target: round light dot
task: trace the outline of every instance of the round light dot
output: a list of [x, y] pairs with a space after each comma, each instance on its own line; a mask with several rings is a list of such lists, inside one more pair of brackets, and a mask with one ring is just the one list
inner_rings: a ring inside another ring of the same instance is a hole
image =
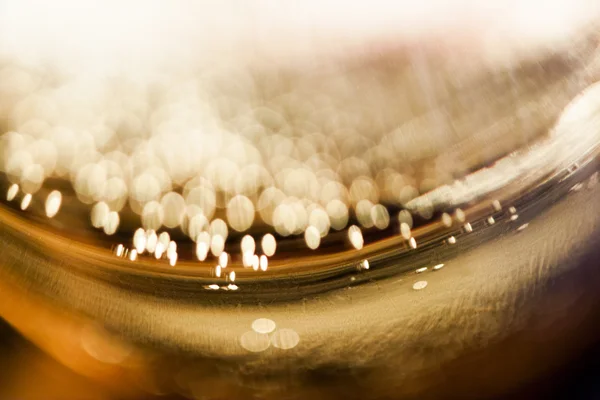
[[403, 223], [407, 224], [409, 228], [413, 228], [413, 218], [411, 213], [407, 210], [401, 210], [398, 215], [398, 220], [401, 225]]
[[164, 219], [163, 224], [168, 228], [174, 228], [178, 226], [182, 223], [185, 213], [185, 208], [186, 206], [184, 198], [178, 193], [174, 192], [169, 192], [163, 196], [160, 203], [163, 209], [164, 215]]
[[135, 232], [133, 236], [133, 244], [136, 250], [139, 254], [143, 253], [146, 248], [147, 239], [145, 230], [142, 228], [138, 228]]
[[23, 198], [20, 205], [21, 210], [26, 210], [29, 206], [32, 200], [32, 195], [29, 193], [27, 193]]
[[231, 271], [229, 274], [229, 280], [232, 282], [234, 282], [236, 278], [236, 274], [235, 271]]
[[270, 257], [274, 255], [276, 251], [276, 246], [277, 246], [275, 237], [271, 234], [265, 234], [262, 239], [261, 242], [261, 247], [263, 252], [266, 256]]
[[260, 264], [260, 268], [262, 271], [266, 271], [268, 268], [268, 260], [267, 256], [261, 254], [259, 264]]
[[226, 213], [230, 227], [236, 231], [241, 232], [248, 230], [251, 226], [254, 220], [255, 212], [254, 205], [250, 199], [242, 195], [236, 195], [228, 202]]
[[219, 264], [222, 268], [226, 268], [228, 264], [229, 256], [226, 252], [223, 252], [219, 255], [218, 260]]
[[[149, 230], [145, 232], [146, 240], [146, 250], [150, 253], [155, 253], [156, 250], [159, 243], [158, 236], [155, 230]], [[164, 244], [161, 243], [161, 246], [163, 246], [162, 251], [164, 251]]]
[[411, 229], [407, 223], [403, 222], [400, 226], [400, 232], [402, 236], [405, 240], [410, 240], [411, 236], [412, 238]]
[[280, 329], [273, 333], [271, 337], [271, 341], [274, 347], [285, 350], [291, 349], [297, 346], [300, 340], [298, 333], [294, 329], [283, 328], [285, 329]]
[[150, 201], [144, 205], [141, 218], [142, 220], [142, 225], [145, 229], [149, 229], [158, 230], [162, 226], [164, 218], [164, 212], [163, 207], [160, 202], [154, 201]]
[[228, 235], [228, 228], [226, 222], [221, 219], [214, 219], [210, 224], [209, 229], [209, 233], [212, 237], [216, 236], [220, 236], [224, 241], [227, 239]]
[[362, 233], [359, 227], [355, 225], [352, 225], [348, 230], [348, 237], [350, 242], [354, 248], [359, 250], [362, 249], [363, 245], [364, 245], [364, 241]]
[[215, 276], [217, 277], [221, 277], [222, 271], [222, 267], [219, 265], [218, 264], [215, 268]]
[[347, 206], [341, 201], [337, 199], [333, 199], [327, 203], [326, 210], [329, 217], [332, 228], [336, 230], [340, 230], [346, 227], [349, 219], [349, 215]]
[[446, 265], [442, 263], [443, 264], [438, 264], [433, 267], [433, 270], [436, 271], [441, 269]]
[[465, 222], [466, 217], [464, 212], [462, 209], [458, 208], [457, 208], [455, 212], [455, 217], [457, 221], [461, 223]]
[[387, 208], [380, 204], [377, 204], [371, 208], [370, 214], [373, 225], [377, 228], [381, 230], [386, 229], [389, 225], [390, 219], [389, 214]]
[[428, 285], [427, 281], [419, 281], [413, 284], [413, 289], [416, 290], [420, 290], [424, 289]]
[[19, 185], [17, 184], [13, 184], [8, 188], [6, 197], [7, 201], [11, 201], [15, 198], [19, 191]]
[[217, 235], [211, 237], [210, 248], [212, 254], [216, 257], [220, 256], [224, 249], [225, 241], [223, 237], [221, 235], [217, 234]]
[[249, 235], [246, 235], [242, 238], [241, 243], [241, 250], [243, 255], [250, 253], [250, 254], [254, 254], [256, 247], [255, 241], [253, 237]]
[[269, 319], [265, 318], [258, 318], [252, 322], [252, 328], [255, 332], [263, 334], [267, 334], [270, 333], [276, 329], [276, 323], [273, 321]]
[[37, 192], [40, 188], [44, 180], [44, 170], [42, 166], [38, 164], [32, 164], [25, 167], [21, 179], [21, 185], [24, 192], [33, 194]]
[[308, 221], [309, 225], [315, 227], [318, 231], [321, 237], [326, 236], [329, 231], [330, 227], [330, 221], [328, 213], [324, 210], [320, 208], [315, 208], [310, 214]]
[[444, 226], [449, 228], [450, 227], [452, 226], [452, 220], [451, 216], [447, 213], [443, 213], [441, 217], [442, 222]]
[[306, 230], [304, 236], [306, 244], [310, 249], [314, 250], [318, 248], [320, 243], [321, 237], [319, 230], [315, 227], [311, 225]]
[[412, 249], [416, 249], [417, 247], [417, 243], [415, 238], [413, 237], [411, 237], [409, 241], [409, 244]]
[[240, 341], [241, 346], [248, 351], [253, 352], [261, 352], [269, 348], [270, 344], [270, 340], [268, 335], [255, 332], [256, 331], [248, 331], [241, 336]]
[[103, 229], [105, 234], [110, 235], [114, 234], [117, 230], [120, 222], [119, 214], [114, 211], [112, 211], [107, 214], [105, 225], [104, 223]]
[[91, 214], [91, 219], [92, 225], [96, 228], [102, 228], [106, 224], [108, 216], [110, 212], [109, 206], [104, 202], [98, 202], [92, 207]]
[[58, 212], [60, 208], [62, 201], [62, 195], [60, 191], [54, 189], [48, 196], [46, 200], [45, 207], [45, 212], [48, 218], [53, 218]]

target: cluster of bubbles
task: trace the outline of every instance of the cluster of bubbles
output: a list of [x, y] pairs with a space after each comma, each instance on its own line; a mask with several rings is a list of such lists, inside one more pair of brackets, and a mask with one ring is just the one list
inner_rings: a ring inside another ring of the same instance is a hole
[[[298, 89], [282, 91], [285, 81], [274, 85], [242, 71], [179, 76], [157, 76], [141, 81], [80, 76], [63, 79], [45, 72], [8, 65], [0, 69], [0, 113], [8, 116], [8, 130], [2, 136], [0, 166], [13, 186], [31, 198], [51, 176], [69, 180], [78, 199], [91, 207], [91, 224], [111, 236], [119, 229], [121, 211], [126, 208], [139, 216], [147, 244], [161, 228], [179, 228], [197, 244], [197, 255], [202, 261], [210, 251], [216, 258], [222, 253], [230, 230], [242, 233], [269, 227], [280, 236], [303, 235], [308, 248], [316, 250], [327, 233], [345, 229], [353, 218], [358, 222], [347, 230], [349, 241], [356, 249], [363, 246], [362, 229], [387, 229], [390, 223], [388, 205], [401, 206], [435, 185], [440, 173], [433, 167], [420, 182], [414, 179], [410, 169], [399, 168], [402, 154], [407, 165], [416, 158], [407, 152], [408, 140], [417, 140], [418, 135], [404, 135], [366, 116], [360, 101], [348, 100], [352, 79], [330, 79], [323, 89], [309, 79]], [[61, 200], [54, 194], [47, 199], [50, 214], [56, 214]], [[244, 255], [244, 264], [256, 266], [256, 260]], [[373, 99], [383, 88], [372, 84]], [[400, 218], [404, 236], [407, 224], [402, 213]], [[269, 235], [263, 238], [263, 245], [276, 239]], [[268, 244], [263, 255], [272, 254]], [[389, 105], [382, 112], [390, 114]]]

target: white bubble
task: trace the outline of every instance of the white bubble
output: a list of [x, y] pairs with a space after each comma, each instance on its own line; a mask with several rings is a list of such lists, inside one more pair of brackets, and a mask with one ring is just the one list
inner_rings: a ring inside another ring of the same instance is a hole
[[322, 237], [326, 236], [329, 231], [330, 227], [330, 223], [329, 216], [326, 211], [320, 208], [315, 208], [310, 214], [308, 221], [308, 225], [315, 227], [318, 231], [320, 236]]
[[137, 252], [140, 254], [144, 252], [146, 248], [147, 239], [145, 230], [143, 228], [139, 228], [134, 232], [133, 239], [133, 244]]
[[228, 264], [229, 256], [226, 252], [222, 252], [219, 256], [218, 261], [219, 265], [223, 268], [226, 268]]
[[266, 271], [268, 268], [268, 260], [267, 256], [261, 254], [259, 262], [260, 268], [262, 271]]
[[92, 225], [96, 228], [102, 228], [106, 224], [110, 210], [108, 205], [104, 202], [98, 202], [92, 207], [91, 214], [91, 219]]
[[270, 344], [270, 339], [268, 335], [255, 332], [256, 331], [248, 331], [241, 336], [240, 341], [241, 346], [245, 349], [251, 352], [261, 352], [269, 348]]
[[120, 222], [119, 214], [114, 211], [110, 211], [112, 212], [109, 212], [106, 218], [103, 228], [105, 234], [110, 235], [114, 234], [117, 230]]
[[255, 212], [254, 205], [250, 199], [242, 195], [236, 195], [228, 203], [226, 211], [227, 219], [232, 229], [239, 232], [243, 232], [250, 228], [254, 220]]
[[19, 191], [19, 185], [17, 184], [12, 184], [7, 191], [7, 193], [6, 197], [7, 201], [11, 201], [15, 198]]
[[346, 227], [349, 219], [349, 215], [347, 206], [341, 201], [337, 199], [333, 199], [327, 203], [326, 210], [331, 222], [331, 227], [336, 230], [340, 230]]
[[28, 193], [23, 197], [23, 198], [20, 206], [21, 210], [26, 210], [29, 206], [32, 200], [32, 195]]
[[242, 238], [241, 243], [241, 250], [243, 255], [250, 253], [250, 254], [254, 254], [256, 247], [255, 241], [253, 237], [249, 235], [246, 235]]
[[164, 213], [164, 217], [163, 224], [168, 228], [174, 228], [178, 226], [182, 223], [185, 213], [185, 208], [186, 206], [184, 198], [178, 193], [174, 192], [169, 192], [164, 195], [161, 200], [161, 205]]
[[226, 222], [221, 219], [217, 218], [210, 223], [209, 230], [210, 235], [213, 237], [218, 235], [219, 236], [225, 241], [227, 239], [228, 235], [228, 228]]
[[359, 227], [355, 225], [352, 225], [348, 230], [348, 236], [349, 240], [353, 247], [359, 250], [363, 248], [364, 242], [363, 236], [361, 231]]
[[371, 209], [375, 206], [372, 202], [366, 199], [364, 199], [359, 201], [355, 208], [356, 216], [358, 221], [362, 226], [366, 228], [370, 228], [374, 226], [371, 216]]
[[321, 237], [319, 230], [315, 227], [311, 225], [306, 229], [304, 237], [305, 239], [306, 244], [310, 249], [314, 250], [318, 248], [320, 243]]
[[387, 208], [380, 204], [378, 204], [371, 208], [370, 214], [371, 216], [371, 220], [375, 227], [381, 230], [386, 229], [389, 225], [389, 218], [390, 220], [389, 214]]
[[251, 326], [252, 328], [255, 332], [263, 334], [267, 334], [272, 332], [276, 329], [276, 325], [275, 322], [269, 319], [265, 318], [259, 318], [253, 321]]
[[46, 200], [45, 207], [45, 211], [48, 218], [53, 218], [58, 212], [60, 208], [62, 201], [62, 195], [60, 191], [54, 189], [48, 196]]
[[[155, 253], [158, 243], [158, 238], [157, 233], [153, 230], [147, 230], [146, 232], [145, 230], [146, 244], [146, 250], [150, 253]], [[164, 246], [161, 250], [161, 252], [164, 251]], [[165, 245], [160, 244], [163, 246]]]
[[21, 178], [21, 187], [24, 192], [33, 194], [37, 192], [41, 187], [45, 178], [44, 174], [44, 170], [42, 166], [38, 164], [30, 164], [24, 168]]
[[407, 223], [403, 222], [402, 222], [400, 226], [400, 230], [402, 237], [406, 240], [410, 240], [411, 236], [412, 238], [411, 229]]
[[158, 230], [162, 226], [164, 217], [164, 213], [162, 205], [156, 201], [150, 201], [144, 205], [141, 218], [142, 220], [142, 225], [145, 229], [149, 229]]
[[398, 220], [400, 224], [404, 223], [408, 225], [409, 229], [413, 227], [413, 218], [411, 214], [408, 210], [401, 210], [398, 215]]
[[274, 347], [285, 350], [291, 349], [297, 346], [300, 340], [298, 333], [294, 329], [283, 328], [285, 329], [280, 329], [273, 333], [271, 337], [271, 341]]
[[420, 290], [424, 289], [428, 285], [427, 281], [419, 281], [413, 284], [413, 289], [416, 290]]
[[274, 255], [275, 254], [277, 245], [275, 237], [271, 234], [265, 234], [262, 239], [261, 242], [261, 247], [264, 254], [270, 257]]
[[223, 237], [219, 234], [215, 234], [217, 235], [211, 236], [211, 240], [210, 249], [212, 254], [217, 257], [222, 253], [224, 249], [225, 241]]

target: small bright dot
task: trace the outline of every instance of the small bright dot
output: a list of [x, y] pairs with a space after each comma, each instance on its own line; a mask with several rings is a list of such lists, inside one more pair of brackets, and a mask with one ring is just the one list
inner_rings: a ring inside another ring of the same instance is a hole
[[203, 232], [197, 236], [196, 243], [196, 255], [199, 261], [205, 261], [207, 257], [210, 246], [210, 237], [207, 232]]
[[493, 206], [494, 210], [498, 212], [502, 210], [502, 208], [501, 204], [499, 200], [494, 200], [492, 203], [492, 208]]
[[169, 257], [168, 255], [169, 261], [170, 266], [175, 266], [178, 258], [178, 254], [176, 253], [172, 253]]
[[215, 276], [217, 277], [221, 277], [221, 272], [222, 270], [220, 265], [217, 265], [215, 268]]
[[137, 254], [138, 256], [137, 250], [133, 249], [129, 252], [129, 260], [134, 261], [137, 259]]
[[256, 247], [255, 241], [253, 237], [249, 235], [246, 235], [242, 238], [241, 242], [241, 246], [242, 254], [244, 254], [249, 253], [254, 254]]
[[401, 210], [398, 215], [398, 220], [400, 224], [405, 223], [411, 228], [413, 227], [413, 218], [411, 213], [407, 210]]
[[518, 214], [515, 214], [510, 217], [510, 221], [514, 221], [518, 219], [519, 218]]
[[433, 267], [434, 272], [435, 271], [439, 270], [443, 268], [445, 264], [441, 263], [443, 264], [438, 264]]
[[212, 290], [217, 290], [219, 289], [219, 285], [215, 284], [210, 284], [212, 285], [208, 285], [208, 289], [209, 288]]
[[457, 208], [455, 212], [455, 217], [457, 221], [461, 223], [465, 222], [466, 217], [464, 212], [462, 209], [458, 208]]
[[304, 236], [307, 247], [308, 247], [313, 250], [317, 249], [319, 246], [321, 238], [321, 236], [318, 229], [312, 225], [308, 227], [307, 228], [304, 235]]
[[211, 238], [210, 249], [213, 256], [218, 257], [223, 252], [225, 243], [223, 236], [222, 237], [219, 233]]
[[223, 268], [226, 268], [228, 264], [229, 255], [225, 252], [222, 252], [219, 256], [218, 263], [219, 261], [219, 265]]
[[230, 284], [226, 287], [230, 290], [238, 290], [238, 286], [234, 284]]
[[102, 228], [106, 224], [108, 216], [110, 212], [109, 206], [104, 202], [98, 202], [92, 207], [91, 214], [91, 219], [92, 225], [96, 228]]
[[361, 263], [361, 268], [367, 270], [369, 270], [370, 266], [369, 261], [365, 259]]
[[417, 243], [414, 237], [411, 237], [409, 241], [409, 244], [412, 249], [416, 249], [417, 247]]
[[409, 225], [408, 224], [403, 222], [400, 226], [400, 230], [402, 237], [406, 240], [410, 240], [411, 236], [412, 237], [411, 233], [411, 229]]
[[[146, 240], [146, 250], [150, 253], [154, 253], [157, 247], [158, 243], [158, 237], [155, 231], [151, 229], [145, 232]], [[164, 247], [163, 250], [164, 252]]]
[[428, 284], [427, 281], [419, 281], [413, 284], [413, 289], [416, 290], [421, 290], [425, 288]]
[[165, 249], [165, 247], [162, 242], [159, 241], [156, 246], [154, 254], [155, 254], [155, 257], [157, 260], [161, 258], [164, 253]]
[[29, 206], [32, 200], [32, 195], [28, 193], [23, 198], [20, 206], [21, 210], [26, 210]]
[[517, 212], [516, 208], [513, 206], [512, 206], [508, 209], [509, 213], [514, 214]]
[[60, 191], [54, 189], [48, 196], [46, 200], [45, 207], [45, 211], [48, 218], [53, 218], [58, 212], [60, 208], [62, 201], [62, 195]]
[[274, 347], [285, 350], [291, 349], [297, 346], [300, 340], [298, 333], [294, 330], [285, 328], [286, 329], [281, 329], [273, 333], [271, 337], [271, 341]]
[[115, 252], [118, 257], [121, 257], [123, 255], [124, 251], [124, 246], [121, 244], [120, 244], [116, 247], [116, 251]]
[[258, 270], [260, 263], [258, 256], [256, 254], [252, 256], [252, 269], [256, 271], [258, 271]]
[[262, 271], [266, 271], [268, 267], [268, 259], [266, 255], [261, 255], [260, 258], [260, 268]]
[[452, 225], [452, 220], [451, 216], [447, 213], [443, 213], [441, 219], [442, 219], [442, 223], [447, 227], [451, 227]]
[[174, 241], [170, 241], [167, 248], [167, 256], [170, 260], [176, 253], [177, 255], [177, 243]]
[[464, 226], [464, 228], [467, 233], [471, 233], [473, 230], [473, 229], [470, 223], [466, 223]]
[[267, 349], [270, 345], [270, 341], [269, 336], [265, 334], [261, 334], [254, 331], [248, 331], [241, 336], [240, 341], [241, 346], [245, 349], [251, 352], [261, 352]]
[[363, 248], [364, 243], [364, 239], [361, 231], [359, 227], [355, 225], [352, 225], [348, 230], [348, 237], [350, 242], [354, 248], [359, 250]]
[[254, 254], [250, 252], [245, 252], [242, 258], [243, 266], [247, 268], [252, 266]]
[[17, 184], [12, 184], [7, 191], [7, 195], [6, 197], [7, 201], [11, 201], [15, 198], [18, 193], [19, 189], [19, 185]]
[[234, 282], [236, 278], [236, 274], [235, 271], [231, 271], [229, 274], [229, 280], [232, 282]]
[[266, 256], [270, 257], [274, 255], [276, 250], [276, 241], [275, 237], [271, 234], [265, 234], [262, 239], [261, 242], [261, 247], [263, 252]]
[[143, 253], [146, 247], [146, 233], [143, 228], [138, 228], [135, 232], [133, 238], [133, 244], [136, 250], [139, 254]]
[[452, 236], [448, 238], [448, 243], [451, 244], [455, 244], [456, 242], [456, 238], [453, 236]]
[[251, 326], [254, 331], [258, 333], [267, 334], [273, 332], [276, 328], [276, 323], [273, 321], [269, 319], [265, 318], [259, 318], [255, 320], [254, 320]]
[[112, 235], [113, 234], [117, 231], [120, 221], [119, 215], [116, 211], [111, 211], [108, 215], [106, 219], [106, 222], [103, 228], [104, 228], [104, 233], [108, 235]]
[[488, 217], [487, 221], [489, 225], [491, 225], [495, 224], [495, 220], [493, 216], [489, 216], [491, 217]]
[[526, 223], [522, 225], [517, 228], [517, 231], [521, 231], [525, 230], [528, 226], [530, 224]]
[[427, 271], [428, 268], [427, 267], [424, 267], [417, 269], [415, 272], [419, 274], [419, 273], [423, 273], [423, 272]]

